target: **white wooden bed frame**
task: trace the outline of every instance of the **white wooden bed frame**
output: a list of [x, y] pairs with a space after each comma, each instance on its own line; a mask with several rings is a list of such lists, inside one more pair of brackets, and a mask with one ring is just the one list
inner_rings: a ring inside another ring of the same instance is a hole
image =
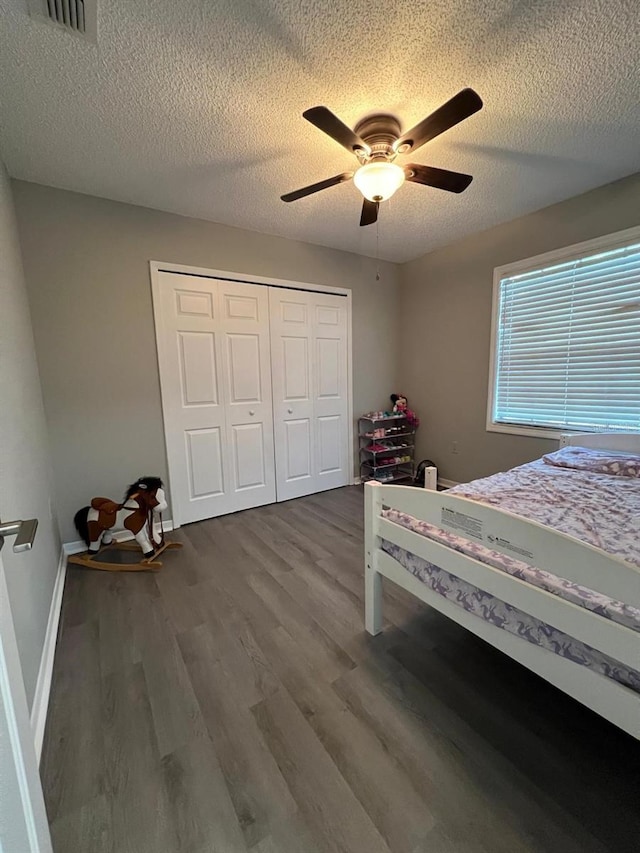
[[[391, 522], [380, 515], [383, 506], [393, 508], [463, 536], [459, 524], [473, 524], [477, 531], [474, 539], [513, 557], [509, 544], [529, 554], [516, 553], [518, 559], [640, 608], [640, 570], [627, 562], [541, 524], [477, 502], [443, 492], [371, 482], [365, 483], [365, 629], [374, 636], [382, 631], [382, 577], [387, 578], [491, 644], [622, 729], [640, 740], [640, 695], [613, 680], [500, 629], [436, 594], [379, 547], [381, 537], [440, 567], [636, 670], [640, 670], [640, 633], [619, 624]], [[640, 434], [562, 434], [560, 444], [640, 453]], [[453, 526], [443, 519], [443, 510], [459, 513]], [[507, 540], [506, 548], [498, 540]]]

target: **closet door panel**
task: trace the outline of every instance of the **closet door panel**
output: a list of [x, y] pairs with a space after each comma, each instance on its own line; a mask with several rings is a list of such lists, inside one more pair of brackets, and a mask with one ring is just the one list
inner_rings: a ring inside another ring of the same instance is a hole
[[225, 475], [227, 438], [223, 399], [220, 392], [223, 384], [221, 314], [216, 282], [209, 279], [161, 272], [159, 290], [156, 296], [156, 329], [173, 515], [177, 523], [194, 521], [227, 511], [229, 500]]
[[233, 496], [233, 508], [237, 510], [274, 502], [276, 498], [271, 382], [268, 289], [263, 286], [222, 281], [219, 285], [225, 344], [223, 348], [226, 405], [225, 410], [226, 422], [230, 443], [229, 491]]
[[189, 484], [189, 499], [195, 499], [224, 495], [223, 458], [221, 430], [218, 426], [209, 429], [191, 430], [185, 430], [187, 467], [187, 472]]
[[347, 388], [347, 301], [342, 297], [270, 287], [272, 358], [277, 494], [280, 501], [347, 484]]
[[282, 349], [281, 356], [283, 368], [282, 387], [283, 402], [290, 403], [296, 403], [310, 400], [309, 379], [310, 375], [309, 358], [309, 340], [305, 337], [298, 337], [293, 336], [282, 336], [280, 343]]
[[285, 421], [286, 443], [286, 469], [285, 473], [286, 481], [290, 482], [304, 478], [312, 477], [311, 450], [311, 422], [309, 418], [295, 420], [289, 420]]
[[250, 403], [263, 403], [261, 375], [262, 369], [260, 354], [260, 337], [256, 334], [227, 334], [227, 358], [229, 370], [229, 404], [232, 406]]
[[263, 449], [264, 443], [262, 424], [251, 423], [234, 426], [232, 430], [232, 444], [235, 482], [237, 491], [242, 491], [248, 489], [262, 488], [266, 486], [266, 467]]
[[340, 445], [341, 440], [342, 426], [340, 416], [321, 416], [317, 420], [318, 472], [319, 476], [339, 473], [342, 469], [342, 449]]
[[215, 349], [215, 334], [211, 332], [196, 332], [180, 331], [178, 335], [181, 384], [183, 407], [196, 406], [206, 404], [217, 405], [219, 401]]
[[347, 307], [345, 298], [329, 294], [313, 294], [313, 338], [315, 355], [313, 393], [315, 452], [316, 492], [348, 484], [348, 370], [347, 337]]
[[268, 299], [266, 288], [223, 282], [210, 278], [164, 272], [159, 274], [160, 285], [155, 294], [156, 328], [173, 514], [176, 522], [182, 524], [231, 512], [275, 500], [275, 481], [273, 467], [273, 440], [269, 356]]
[[314, 482], [315, 476], [312, 448], [313, 406], [311, 392], [311, 301], [309, 293], [270, 287], [270, 316], [272, 351], [272, 375], [277, 493], [278, 500], [286, 500], [315, 492]]

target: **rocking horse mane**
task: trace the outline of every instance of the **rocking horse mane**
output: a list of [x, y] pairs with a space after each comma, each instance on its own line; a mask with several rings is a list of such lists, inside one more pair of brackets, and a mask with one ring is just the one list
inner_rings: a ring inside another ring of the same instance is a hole
[[144, 485], [146, 491], [152, 493], [163, 487], [163, 483], [161, 478], [155, 476], [139, 477], [139, 478], [127, 488], [124, 498], [125, 503], [132, 495], [141, 490]]

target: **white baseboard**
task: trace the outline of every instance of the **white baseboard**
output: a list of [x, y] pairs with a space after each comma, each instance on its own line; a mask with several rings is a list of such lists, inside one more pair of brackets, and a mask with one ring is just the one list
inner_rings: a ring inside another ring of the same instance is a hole
[[63, 546], [61, 550], [53, 591], [42, 654], [31, 711], [30, 719], [36, 754], [39, 763], [41, 755], [48, 709], [59, 623], [61, 613], [64, 587], [66, 574], [66, 558], [67, 554]]
[[448, 489], [461, 484], [457, 481], [455, 481], [439, 477], [437, 482], [439, 487], [443, 489]]
[[[75, 540], [70, 542], [64, 543], [63, 548], [65, 554], [70, 555], [80, 553], [87, 550], [87, 546], [85, 542], [81, 540]], [[127, 530], [113, 531], [114, 540], [121, 542], [134, 538], [132, 533]], [[173, 521], [170, 519], [165, 521], [163, 520], [162, 526], [165, 532], [171, 532], [174, 528]], [[158, 521], [154, 525], [154, 531], [160, 534], [160, 525]]]

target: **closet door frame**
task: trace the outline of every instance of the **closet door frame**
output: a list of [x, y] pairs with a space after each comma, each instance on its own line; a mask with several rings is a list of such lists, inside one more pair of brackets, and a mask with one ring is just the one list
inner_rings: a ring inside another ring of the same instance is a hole
[[[347, 415], [349, 424], [347, 453], [352, 467], [351, 484], [359, 483], [359, 477], [354, 460], [354, 429], [352, 359], [352, 291], [348, 288], [329, 286], [299, 281], [259, 276], [247, 273], [240, 273], [153, 260], [149, 262], [154, 318], [154, 332], [156, 336], [156, 352], [157, 350], [157, 331], [160, 321], [159, 312], [161, 277], [162, 272], [177, 273], [232, 282], [332, 294], [344, 297], [346, 301], [347, 315]], [[164, 421], [163, 426], [166, 454], [166, 431], [167, 413], [165, 403], [165, 394], [161, 393], [162, 408]], [[181, 523], [177, 509], [172, 505], [172, 526], [177, 529]], [[157, 362], [160, 385], [162, 390], [162, 375], [159, 362]], [[169, 484], [169, 493], [171, 496], [171, 470], [168, 474]]]

